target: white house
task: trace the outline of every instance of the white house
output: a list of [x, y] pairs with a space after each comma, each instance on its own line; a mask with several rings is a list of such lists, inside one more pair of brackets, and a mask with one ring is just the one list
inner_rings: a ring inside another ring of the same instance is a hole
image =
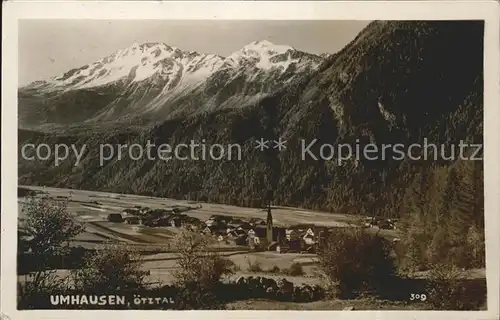
[[314, 232], [310, 227], [306, 232], [303, 237], [304, 241], [307, 245], [311, 245], [315, 244], [315, 236]]

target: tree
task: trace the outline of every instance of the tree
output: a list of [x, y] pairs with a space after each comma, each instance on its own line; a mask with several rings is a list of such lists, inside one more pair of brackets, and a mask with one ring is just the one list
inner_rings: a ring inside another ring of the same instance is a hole
[[38, 270], [34, 275], [32, 280], [34, 287], [41, 287], [52, 282], [54, 272], [50, 270], [50, 262], [52, 258], [66, 254], [69, 249], [69, 241], [84, 231], [84, 226], [76, 222], [68, 211], [66, 202], [52, 200], [48, 198], [33, 198], [28, 198], [22, 209], [25, 219], [23, 225], [24, 233], [28, 238], [27, 244], [36, 258]]
[[198, 309], [217, 309], [223, 306], [217, 293], [221, 283], [221, 278], [225, 275], [231, 274], [234, 263], [222, 256], [215, 245], [215, 241], [210, 237], [187, 231], [182, 231], [174, 240], [172, 246], [174, 250], [179, 255], [174, 273], [176, 279], [175, 284], [179, 289], [181, 297], [179, 300], [183, 304], [179, 308]]
[[66, 252], [69, 247], [69, 241], [84, 231], [83, 225], [75, 221], [67, 209], [67, 203], [62, 201], [55, 201], [48, 198], [30, 198], [23, 206], [22, 212], [27, 217], [24, 221], [24, 228], [27, 235], [31, 238], [30, 243], [30, 247], [33, 253], [41, 255], [56, 254], [60, 254]]
[[442, 198], [442, 206], [441, 206], [438, 218], [443, 221], [449, 220], [450, 209], [457, 200], [457, 186], [459, 182], [458, 176], [455, 168], [450, 168], [448, 177], [446, 182], [446, 186]]
[[381, 293], [386, 289], [384, 286], [390, 287], [395, 273], [395, 269], [394, 262], [390, 255], [390, 249], [388, 244], [383, 238], [365, 233], [362, 229], [353, 228], [351, 229], [342, 229], [328, 235], [318, 253], [321, 268], [326, 277], [329, 279], [337, 294], [342, 297], [351, 298], [367, 292]]
[[88, 254], [84, 261], [83, 266], [79, 269], [72, 271], [71, 276], [76, 289], [81, 290], [85, 292], [90, 290], [94, 292], [100, 292], [102, 293], [123, 290], [134, 290], [144, 288], [146, 284], [146, 278], [147, 272], [141, 269], [141, 260], [139, 254], [133, 250], [122, 245], [113, 245], [109, 244], [101, 247], [94, 252]]
[[480, 166], [474, 161], [458, 161], [456, 165], [459, 177], [456, 200], [450, 208], [450, 216], [447, 223], [449, 236], [452, 247], [450, 254], [451, 263], [459, 267], [482, 267], [484, 252], [484, 222], [483, 174]]

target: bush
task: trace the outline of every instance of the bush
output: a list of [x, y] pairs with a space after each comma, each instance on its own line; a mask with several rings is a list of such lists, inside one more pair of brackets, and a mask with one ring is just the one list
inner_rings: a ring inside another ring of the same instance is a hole
[[290, 268], [283, 269], [282, 272], [283, 274], [291, 276], [300, 276], [304, 274], [304, 272], [301, 264], [299, 263], [293, 263], [290, 267]]
[[267, 271], [270, 273], [274, 273], [276, 274], [281, 272], [279, 271], [281, 271], [279, 267], [275, 265], [276, 266], [274, 266], [270, 269]]
[[179, 257], [174, 274], [176, 279], [175, 284], [179, 289], [180, 292], [179, 301], [181, 301], [180, 309], [220, 309], [224, 307], [219, 294], [221, 285], [221, 278], [226, 275], [232, 274], [235, 266], [232, 261], [222, 256], [219, 251], [213, 250], [216, 244], [212, 238], [188, 231], [182, 231], [174, 240], [173, 247], [174, 251], [178, 253]]
[[427, 291], [429, 294], [428, 300], [434, 308], [441, 310], [470, 310], [479, 309], [484, 302], [485, 298], [485, 288], [475, 288], [474, 282], [466, 279], [466, 272], [453, 266], [442, 264], [434, 265], [429, 275], [429, 280], [427, 286]]
[[68, 211], [66, 202], [56, 201], [45, 198], [29, 198], [22, 210], [26, 217], [22, 226], [26, 232], [31, 238], [28, 242], [33, 253], [39, 255], [40, 262], [46, 262], [43, 258], [47, 258], [52, 255], [64, 253], [69, 250], [69, 241], [84, 231], [83, 225], [75, 222], [72, 216]]
[[49, 298], [51, 294], [55, 294], [67, 287], [67, 285], [64, 280], [59, 279], [54, 272], [42, 272], [35, 273], [34, 277], [38, 276], [39, 277], [37, 281], [33, 278], [28, 280], [24, 283], [18, 283], [17, 303], [17, 307], [19, 310], [28, 309], [47, 309], [51, 307]]
[[232, 271], [235, 272], [241, 271], [241, 269], [240, 265], [238, 265], [234, 264], [232, 268]]
[[253, 263], [249, 258], [247, 261], [248, 267], [248, 271], [253, 272], [262, 272], [263, 270], [261, 266], [261, 263], [256, 260]]
[[330, 281], [332, 287], [335, 291], [337, 296], [344, 298], [352, 298], [364, 293], [383, 293], [392, 282], [395, 272], [395, 267], [394, 262], [390, 254], [390, 250], [388, 242], [380, 237], [368, 234], [361, 229], [357, 228], [342, 229], [329, 235], [320, 249], [318, 253], [320, 261], [320, 266], [323, 272]]
[[[25, 249], [32, 250], [28, 255], [23, 251], [18, 253], [18, 272], [34, 272], [24, 284], [19, 284], [18, 307], [23, 309], [32, 308], [44, 301], [43, 297], [63, 287], [65, 282], [57, 277], [54, 266], [66, 255], [75, 251], [70, 250], [69, 243], [73, 238], [84, 231], [83, 225], [75, 222], [73, 216], [67, 211], [67, 202], [57, 201], [46, 198], [28, 198], [22, 209], [25, 218], [22, 224], [23, 233], [18, 233], [18, 242]], [[29, 239], [22, 239], [25, 235]]]
[[466, 240], [467, 246], [469, 250], [470, 261], [470, 265], [468, 265], [472, 268], [484, 268], [486, 263], [485, 258], [485, 240], [484, 229], [482, 230], [472, 225], [468, 230]]
[[81, 268], [71, 272], [71, 277], [73, 281], [75, 288], [85, 291], [91, 290], [97, 292], [107, 292], [123, 290], [131, 290], [145, 288], [147, 271], [141, 270], [141, 262], [140, 255], [136, 252], [122, 245], [107, 245], [99, 248], [93, 253], [87, 255]]
[[301, 264], [297, 263], [293, 263], [290, 268], [289, 270], [289, 274], [292, 276], [300, 276], [304, 274], [304, 272]]
[[182, 284], [176, 297], [177, 304], [176, 305], [176, 309], [183, 310], [191, 310], [195, 309], [202, 310], [214, 310], [225, 309], [224, 301], [227, 299], [222, 298], [222, 290], [220, 290], [221, 284], [214, 284], [210, 286], [203, 285], [199, 283], [190, 281]]

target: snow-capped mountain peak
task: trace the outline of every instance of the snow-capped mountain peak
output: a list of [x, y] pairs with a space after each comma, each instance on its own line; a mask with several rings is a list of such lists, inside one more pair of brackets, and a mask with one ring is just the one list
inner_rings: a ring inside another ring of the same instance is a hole
[[99, 87], [120, 82], [121, 85], [130, 86], [147, 80], [151, 85], [165, 87], [164, 93], [174, 90], [184, 90], [200, 84], [219, 71], [227, 71], [234, 75], [241, 71], [253, 79], [261, 73], [271, 71], [281, 73], [288, 71], [290, 66], [297, 72], [316, 67], [321, 61], [320, 57], [299, 51], [288, 45], [279, 45], [266, 40], [251, 42], [225, 58], [215, 54], [206, 54], [193, 51], [184, 51], [176, 47], [159, 42], [152, 42], [140, 44], [135, 42], [129, 47], [117, 51], [112, 54], [97, 61], [79, 68], [73, 69], [57, 77], [52, 78], [38, 88], [45, 88], [49, 90], [69, 90]]
[[322, 60], [322, 58], [315, 55], [300, 51], [288, 45], [275, 44], [267, 40], [263, 40], [259, 41], [255, 41], [246, 45], [241, 49], [233, 53], [226, 58], [226, 64], [235, 67], [240, 67], [252, 69], [267, 70], [276, 70], [278, 69], [284, 72], [292, 65], [299, 72], [304, 69], [313, 68], [317, 67]]
[[233, 53], [226, 59], [229, 64], [233, 66], [252, 66], [257, 68], [266, 70], [271, 69], [274, 65], [271, 59], [274, 57], [285, 54], [290, 51], [296, 51], [293, 47], [286, 45], [277, 45], [265, 40], [255, 41], [246, 45], [241, 49]]
[[263, 40], [259, 41], [255, 41], [243, 47], [242, 51], [247, 52], [255, 52], [263, 54], [278, 54], [287, 52], [289, 50], [294, 50], [294, 48], [290, 46], [286, 45], [277, 45], [272, 43], [272, 42], [266, 40]]
[[208, 55], [200, 54], [194, 51], [188, 52], [183, 51], [175, 47], [169, 46], [163, 43], [147, 43], [141, 44], [136, 43], [125, 49], [119, 50], [111, 55], [89, 65], [84, 66], [78, 69], [73, 69], [62, 75], [51, 79], [52, 84], [58, 87], [64, 87], [73, 89], [80, 88], [98, 87], [110, 83], [125, 79], [132, 83], [142, 81], [154, 76], [158, 76], [164, 80], [170, 76], [174, 76], [180, 70], [191, 71], [192, 79], [185, 79], [189, 82], [203, 80], [222, 65], [223, 61], [221, 57], [214, 55]]
[[[24, 97], [35, 97], [45, 110], [46, 106], [50, 106], [49, 110], [66, 108], [67, 96], [79, 102], [81, 96], [92, 95], [91, 105], [83, 107], [78, 103], [76, 108], [71, 110], [80, 115], [79, 121], [125, 120], [134, 117], [152, 119], [174, 117], [180, 115], [201, 113], [219, 109], [241, 107], [253, 104], [264, 96], [276, 90], [292, 80], [316, 69], [324, 59], [316, 55], [297, 50], [290, 46], [274, 44], [265, 40], [250, 43], [225, 58], [218, 55], [184, 50], [162, 43], [135, 43], [95, 62], [69, 71], [48, 81], [33, 83], [23, 88]], [[25, 99], [27, 105], [33, 105], [33, 100]], [[65, 99], [57, 100], [64, 93]], [[91, 116], [88, 115], [89, 110], [93, 110]]]

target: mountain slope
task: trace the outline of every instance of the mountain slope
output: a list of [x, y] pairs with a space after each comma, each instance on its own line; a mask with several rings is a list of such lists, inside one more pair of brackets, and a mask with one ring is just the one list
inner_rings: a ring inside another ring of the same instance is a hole
[[[384, 159], [371, 160], [366, 157], [346, 159], [339, 165], [335, 154], [332, 160], [301, 159], [300, 140], [311, 141], [319, 139], [312, 151], [319, 155], [321, 143], [336, 145], [348, 143], [353, 145], [401, 143], [407, 146], [427, 138], [430, 142], [447, 146], [462, 140], [482, 143], [482, 98], [483, 26], [480, 21], [450, 22], [376, 22], [371, 24], [340, 52], [330, 57], [313, 73], [307, 73], [260, 100], [256, 105], [218, 110], [204, 114], [176, 118], [138, 132], [119, 133], [112, 131], [63, 137], [54, 135], [20, 131], [20, 142], [73, 142], [80, 145], [87, 143], [89, 152], [78, 167], [73, 167], [74, 157], [54, 168], [49, 161], [38, 163], [20, 160], [19, 180], [24, 184], [42, 183], [55, 186], [149, 194], [179, 198], [186, 197], [210, 201], [243, 205], [259, 205], [268, 187], [275, 189], [276, 203], [341, 212], [394, 215], [398, 216], [410, 209], [407, 200], [409, 187], [422, 175], [430, 177], [455, 165], [455, 161], [446, 160], [434, 161], [393, 160], [389, 149]], [[121, 160], [113, 159], [99, 166], [99, 143], [145, 144], [149, 140], [156, 144], [167, 143], [174, 145], [203, 139], [208, 143], [241, 143], [244, 157], [240, 161], [190, 160], [151, 161], [146, 158], [136, 161], [125, 154]], [[254, 141], [261, 138], [273, 140], [279, 137], [288, 141], [287, 149], [281, 153], [271, 150], [262, 153], [254, 148]]]
[[238, 108], [245, 105], [255, 103], [263, 96], [272, 92], [285, 83], [313, 70], [323, 61], [321, 57], [296, 50], [290, 46], [275, 45], [267, 41], [256, 41], [235, 52], [226, 58], [211, 54], [202, 54], [195, 52], [188, 52], [160, 43], [135, 44], [89, 65], [71, 70], [62, 75], [46, 81], [35, 82], [19, 90], [19, 114], [21, 127], [37, 127], [43, 124], [56, 124], [73, 125], [109, 122], [149, 123], [161, 119], [165, 120], [181, 116], [227, 108]]

